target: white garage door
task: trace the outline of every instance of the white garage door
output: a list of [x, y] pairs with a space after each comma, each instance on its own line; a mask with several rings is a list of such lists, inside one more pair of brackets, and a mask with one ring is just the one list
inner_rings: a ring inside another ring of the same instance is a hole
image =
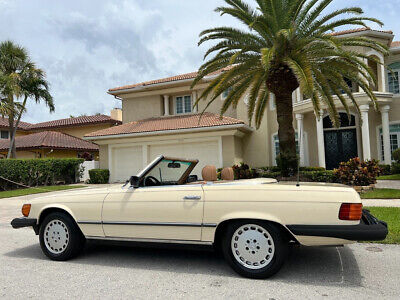
[[142, 146], [132, 146], [128, 147], [116, 148], [112, 149], [112, 162], [111, 175], [110, 182], [123, 182], [128, 179], [133, 175], [136, 175], [139, 171], [143, 169], [143, 163]]
[[156, 145], [151, 145], [149, 151], [149, 156], [150, 160], [154, 159], [157, 155], [162, 155], [180, 158], [191, 159], [198, 159], [199, 163], [198, 164], [191, 174], [197, 174], [201, 179], [201, 171], [204, 166], [209, 164], [214, 165], [218, 168], [223, 164], [220, 161], [219, 148], [218, 141], [214, 141], [188, 142], [183, 141], [183, 142], [178, 144]]

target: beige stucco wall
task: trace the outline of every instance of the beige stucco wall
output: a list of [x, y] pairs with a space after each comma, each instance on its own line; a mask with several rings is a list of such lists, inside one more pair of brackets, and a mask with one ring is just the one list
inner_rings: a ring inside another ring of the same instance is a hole
[[163, 104], [161, 95], [154, 95], [150, 96], [146, 96], [138, 98], [123, 98], [122, 103], [122, 107], [123, 113], [122, 117], [123, 119], [123, 123], [125, 123], [154, 117], [158, 117], [163, 115]]
[[223, 162], [223, 166], [225, 167], [229, 167], [235, 164], [239, 164], [242, 162], [244, 162], [243, 155], [242, 143], [242, 139], [236, 136], [223, 136], [222, 139], [222, 146]]
[[100, 156], [99, 163], [99, 167], [102, 169], [108, 169], [108, 145], [99, 145], [99, 158]]

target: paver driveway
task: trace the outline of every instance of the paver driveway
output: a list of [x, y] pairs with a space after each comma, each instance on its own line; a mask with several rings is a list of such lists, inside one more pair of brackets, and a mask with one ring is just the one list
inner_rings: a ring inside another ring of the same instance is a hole
[[[356, 244], [344, 247], [320, 248], [293, 248], [287, 263], [277, 276], [269, 280], [251, 280], [239, 277], [228, 267], [222, 259], [212, 251], [188, 249], [166, 249], [117, 246], [89, 243], [82, 256], [67, 262], [54, 262], [45, 258], [40, 249], [37, 238], [31, 229], [13, 230], [9, 224], [12, 218], [20, 215], [20, 208], [25, 197], [0, 200], [0, 297], [8, 299], [30, 298], [84, 298], [88, 299], [129, 298], [143, 299], [154, 298], [167, 299], [184, 298], [197, 299], [201, 298], [282, 299], [317, 298], [348, 298], [352, 297], [396, 299], [400, 297], [400, 246], [388, 245]], [[36, 195], [29, 198], [40, 197]]]

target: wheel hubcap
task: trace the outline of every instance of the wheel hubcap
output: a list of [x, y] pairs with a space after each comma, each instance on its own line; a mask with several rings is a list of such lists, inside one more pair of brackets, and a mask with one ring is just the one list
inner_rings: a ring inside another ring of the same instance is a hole
[[236, 230], [232, 237], [231, 246], [232, 252], [236, 260], [242, 265], [250, 269], [261, 269], [268, 265], [273, 260], [275, 249], [274, 242], [268, 231], [259, 225], [251, 224], [246, 224]]
[[69, 232], [67, 227], [63, 221], [57, 220], [51, 220], [46, 226], [44, 232], [44, 242], [46, 247], [51, 253], [56, 254], [60, 254], [65, 250], [68, 245], [69, 241]]

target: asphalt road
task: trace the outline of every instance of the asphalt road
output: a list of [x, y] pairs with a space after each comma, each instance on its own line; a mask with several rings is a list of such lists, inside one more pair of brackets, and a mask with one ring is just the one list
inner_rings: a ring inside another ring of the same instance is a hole
[[40, 249], [37, 236], [28, 228], [13, 230], [9, 224], [12, 218], [20, 215], [21, 198], [12, 199], [0, 199], [0, 298], [9, 299], [35, 298], [68, 299], [80, 298], [91, 299], [119, 299], [124, 298], [147, 299], [176, 299], [180, 298], [201, 299], [237, 298], [246, 299], [307, 299], [324, 298], [339, 299], [355, 297], [389, 299], [398, 299], [400, 295], [400, 246], [386, 245], [356, 244], [344, 247], [320, 248], [296, 247], [292, 249], [286, 265], [276, 276], [268, 280], [253, 280], [242, 278], [232, 271], [218, 255], [211, 251], [190, 249], [167, 249], [104, 245], [90, 242], [81, 256], [68, 262], [53, 262], [44, 257]]

